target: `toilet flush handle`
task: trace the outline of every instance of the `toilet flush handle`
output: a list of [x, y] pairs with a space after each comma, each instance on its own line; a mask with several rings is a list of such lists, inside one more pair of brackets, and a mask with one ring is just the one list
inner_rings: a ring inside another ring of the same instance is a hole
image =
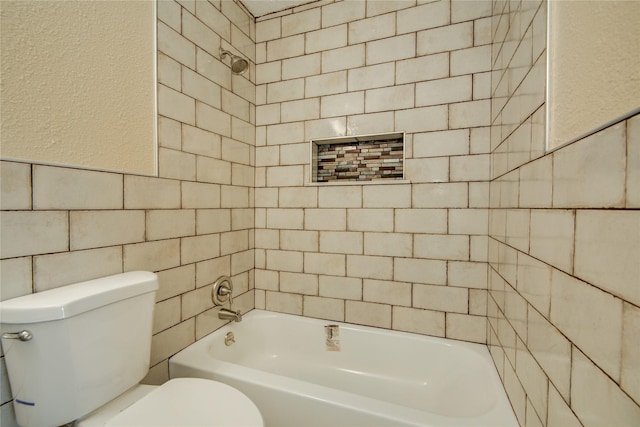
[[30, 341], [33, 337], [32, 333], [26, 330], [23, 330], [19, 332], [7, 333], [5, 333], [0, 336], [4, 339], [17, 339], [21, 341]]

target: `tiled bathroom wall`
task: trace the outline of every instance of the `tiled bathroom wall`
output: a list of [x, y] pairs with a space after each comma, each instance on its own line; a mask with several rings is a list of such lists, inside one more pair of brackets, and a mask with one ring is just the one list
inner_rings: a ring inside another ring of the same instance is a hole
[[640, 194], [638, 174], [640, 154], [640, 116], [631, 117], [546, 155], [545, 145], [546, 1], [493, 1], [491, 169], [489, 232], [489, 256], [488, 345], [521, 426], [563, 427], [584, 425], [631, 426], [640, 422]]
[[[317, 2], [256, 21], [256, 250], [256, 306], [271, 310], [485, 343], [486, 338], [487, 248], [489, 165], [491, 1], [357, 1]], [[396, 184], [314, 185], [309, 184], [310, 140], [337, 136], [397, 132], [406, 131], [405, 182]]]
[[[150, 270], [158, 273], [160, 282], [155, 313], [150, 373], [145, 382], [162, 384], [168, 377], [168, 357], [225, 323], [216, 317], [210, 297], [211, 285], [220, 275], [231, 275], [234, 285], [234, 309], [250, 310], [254, 307], [253, 280], [254, 255], [253, 246], [253, 204], [255, 112], [255, 51], [253, 18], [233, 1], [160, 1], [158, 5], [159, 178], [8, 161], [1, 162], [2, 247], [1, 252], [1, 296], [3, 300], [76, 282], [132, 270]], [[2, 405], [0, 409], [2, 427], [15, 425], [3, 357], [0, 373]], [[219, 61], [220, 46], [249, 59], [252, 68], [242, 76], [231, 75], [228, 62]]]

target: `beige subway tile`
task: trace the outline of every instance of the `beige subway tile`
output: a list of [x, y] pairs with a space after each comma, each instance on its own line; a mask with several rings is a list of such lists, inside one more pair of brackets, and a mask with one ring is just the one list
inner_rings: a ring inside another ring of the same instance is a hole
[[248, 208], [250, 204], [249, 197], [249, 187], [229, 186], [221, 186], [221, 208]]
[[388, 132], [388, 130], [394, 128], [394, 112], [384, 112], [380, 113], [359, 115], [355, 115], [347, 117], [347, 131], [349, 134], [380, 133]]
[[476, 289], [469, 289], [469, 314], [473, 315], [486, 316], [487, 314], [487, 303], [488, 293], [486, 290]]
[[304, 225], [305, 229], [315, 230], [336, 231], [346, 231], [347, 227], [347, 214], [346, 209], [304, 209]]
[[33, 280], [34, 290], [38, 292], [62, 286], [120, 273], [122, 272], [122, 248], [118, 246], [104, 248], [60, 253], [34, 257], [34, 276]]
[[302, 315], [303, 297], [302, 295], [284, 293], [267, 291], [266, 296], [265, 309], [271, 311], [293, 314], [298, 315]]
[[640, 406], [632, 400], [608, 377], [583, 354], [574, 347], [571, 376], [572, 380], [571, 395], [571, 405], [573, 410], [584, 425], [608, 425], [631, 426], [637, 423], [640, 418]]
[[274, 250], [267, 250], [266, 257], [266, 261], [267, 269], [274, 270], [294, 272], [303, 272], [304, 267], [303, 256], [303, 252]]
[[165, 240], [134, 244], [124, 246], [123, 261], [124, 271], [144, 270], [153, 272], [170, 268], [180, 265], [180, 243], [179, 239], [173, 239], [169, 240]]
[[625, 127], [623, 122], [557, 151], [553, 155], [553, 199], [554, 207], [623, 207], [625, 202], [625, 170], [626, 158]]
[[[280, 146], [280, 165], [302, 165], [306, 168], [309, 161], [309, 145], [308, 141], [303, 143], [295, 144], [287, 144]], [[304, 178], [306, 180], [308, 176], [308, 171], [305, 171]]]
[[70, 249], [75, 250], [140, 242], [145, 241], [145, 216], [144, 211], [71, 211], [70, 216]]
[[471, 127], [486, 126], [490, 124], [490, 100], [478, 100], [476, 101], [462, 102], [449, 105], [449, 124], [451, 128], [462, 128]]
[[273, 61], [288, 58], [299, 56], [304, 53], [305, 45], [305, 40], [303, 34], [286, 37], [282, 37], [278, 39], [267, 41], [267, 48], [266, 52], [268, 61]]
[[218, 208], [220, 205], [220, 185], [215, 184], [188, 182], [181, 182], [182, 208]]
[[492, 12], [492, 2], [486, 1], [453, 0], [451, 6], [451, 23], [471, 20], [491, 16]]
[[362, 188], [363, 200], [363, 207], [368, 208], [409, 208], [411, 205], [411, 185], [369, 185]]
[[181, 294], [181, 318], [184, 320], [191, 318], [213, 307], [213, 303], [210, 296], [211, 294], [211, 286], [208, 286], [200, 288]]
[[446, 261], [406, 258], [395, 258], [393, 268], [393, 280], [407, 282], [426, 284], [445, 285], [447, 274], [446, 269], [447, 265]]
[[[182, 72], [181, 87], [181, 91], [183, 94], [200, 101], [204, 102], [212, 107], [219, 108], [221, 107], [221, 91], [220, 86], [208, 79], [184, 66]], [[175, 89], [180, 90], [180, 88]]]
[[296, 79], [302, 77], [310, 76], [320, 74], [321, 70], [321, 53], [316, 53], [282, 60], [282, 79], [287, 80]]
[[252, 187], [255, 181], [254, 176], [254, 169], [252, 166], [232, 163], [232, 179], [231, 183], [235, 186]]
[[196, 116], [195, 100], [192, 98], [163, 85], [158, 85], [158, 114], [168, 117], [175, 120], [193, 125], [195, 124]]
[[256, 42], [258, 43], [263, 42], [269, 40], [279, 39], [282, 34], [280, 30], [281, 26], [281, 18], [277, 18], [275, 19], [269, 19], [264, 21], [256, 22]]
[[393, 260], [389, 257], [355, 255], [347, 255], [347, 261], [346, 270], [348, 276], [384, 280], [391, 280], [393, 277]]
[[448, 285], [452, 286], [469, 288], [486, 289], [488, 285], [487, 282], [487, 265], [481, 262], [449, 261], [448, 264]]
[[445, 286], [434, 285], [414, 284], [412, 295], [413, 307], [433, 310], [444, 311], [448, 313], [468, 313], [468, 290], [464, 288], [460, 288]]
[[554, 325], [570, 339], [608, 374], [618, 382], [620, 377], [622, 325], [622, 301], [592, 286], [582, 282], [557, 270], [553, 270], [551, 292], [551, 313], [550, 318]]
[[281, 187], [302, 186], [304, 181], [304, 173], [303, 166], [299, 165], [293, 165], [289, 166], [267, 167], [267, 185], [271, 187]]
[[299, 121], [317, 119], [320, 117], [320, 100], [316, 98], [308, 99], [283, 102], [281, 105], [281, 121], [284, 122]]
[[150, 364], [154, 365], [176, 353], [194, 342], [195, 342], [195, 320], [191, 318], [153, 336], [151, 346], [151, 359]]
[[118, 174], [57, 167], [33, 165], [33, 209], [117, 209], [122, 208], [122, 184], [123, 176]]
[[267, 228], [294, 229], [302, 229], [304, 220], [304, 211], [301, 209], [267, 209]]
[[395, 14], [385, 14], [374, 17], [350, 22], [348, 34], [349, 44], [354, 45], [368, 41], [381, 39], [394, 36], [396, 33], [396, 23]]
[[344, 254], [363, 254], [363, 233], [359, 232], [343, 232], [323, 231], [319, 233], [319, 242], [320, 252]]
[[488, 231], [488, 219], [489, 213], [488, 209], [450, 209], [448, 213], [449, 223], [449, 234], [456, 234], [481, 235], [486, 235]]
[[282, 80], [281, 72], [282, 70], [282, 61], [275, 61], [256, 65], [256, 84], [261, 85], [259, 84], [271, 83], [276, 82]]
[[318, 295], [318, 276], [314, 274], [295, 273], [285, 272], [280, 272], [280, 292], [308, 295]]
[[640, 275], [640, 211], [578, 210], [576, 215], [575, 258], [575, 267], [574, 274], [600, 288], [619, 296], [632, 303], [640, 305], [640, 288], [637, 283]]
[[325, 274], [337, 276], [344, 276], [347, 268], [345, 259], [345, 255], [341, 254], [315, 253], [313, 252], [308, 252], [304, 254], [304, 272], [314, 274]]
[[[437, 54], [424, 56], [402, 60], [395, 63], [396, 83], [399, 84], [424, 81], [444, 78], [449, 76], [449, 53], [446, 52]], [[386, 66], [382, 64], [376, 67]]]
[[217, 53], [220, 46], [221, 37], [190, 13], [182, 13], [182, 34], [188, 39], [198, 46], [207, 51], [214, 56]]
[[473, 26], [471, 22], [459, 23], [461, 24], [450, 25], [438, 28], [421, 31], [417, 33], [417, 44], [416, 49], [418, 56], [426, 55], [440, 52], [456, 50], [473, 46]]
[[29, 294], [33, 292], [32, 273], [32, 257], [15, 258], [0, 260], [0, 280], [2, 284], [2, 289], [0, 295], [0, 301], [14, 298]]
[[413, 83], [412, 84], [398, 85], [389, 87], [367, 90], [365, 94], [365, 113], [371, 113], [380, 111], [399, 110], [414, 107], [414, 94], [415, 92]]
[[450, 4], [446, 1], [437, 1], [398, 11], [397, 14], [397, 23], [398, 33], [404, 33], [418, 31], [430, 28], [439, 27], [449, 24], [450, 20], [449, 15]]
[[65, 251], [69, 249], [69, 238], [68, 213], [63, 211], [4, 211], [0, 217], [1, 225], [1, 258], [8, 258]]
[[315, 31], [307, 32], [305, 35], [305, 53], [313, 53], [338, 48], [343, 47], [347, 45], [348, 32], [348, 28], [346, 24], [342, 25], [336, 26]]
[[391, 37], [380, 40], [372, 41], [366, 43], [366, 61], [367, 65], [395, 61], [414, 57], [416, 50], [416, 38], [415, 33], [408, 34]]
[[356, 21], [365, 17], [365, 2], [338, 2], [322, 6], [322, 21], [323, 27], [329, 27], [347, 22]]
[[450, 260], [469, 260], [469, 237], [461, 235], [420, 234], [415, 236], [414, 241], [414, 257], [424, 258]]
[[362, 92], [353, 92], [321, 97], [321, 117], [344, 116], [342, 115], [360, 114], [364, 113], [364, 105], [365, 93], [361, 91]]
[[465, 183], [430, 183], [426, 184], [417, 184], [413, 186], [413, 206], [419, 208], [448, 208], [467, 207], [468, 203], [468, 185]]
[[490, 178], [490, 154], [478, 154], [480, 155], [458, 156], [453, 156], [450, 160], [450, 181], [488, 181]]
[[307, 207], [311, 207], [309, 208], [317, 207], [318, 203], [317, 188], [313, 187], [284, 187], [279, 189], [278, 206], [282, 208]]
[[527, 346], [550, 380], [555, 386], [563, 397], [568, 400], [570, 395], [571, 342], [564, 337], [557, 329], [535, 310], [528, 310], [527, 335]]
[[198, 181], [219, 184], [227, 184], [231, 183], [231, 165], [229, 162], [202, 156], [197, 156], [196, 163], [197, 172], [196, 176]]
[[204, 260], [220, 256], [220, 234], [208, 234], [205, 235], [181, 238], [180, 256], [182, 264], [185, 264]]
[[240, 208], [238, 209], [232, 209], [231, 213], [232, 229], [235, 230], [239, 230], [250, 229], [254, 228], [255, 220], [254, 210], [251, 208]]
[[351, 277], [343, 277], [319, 275], [319, 295], [325, 297], [343, 299], [362, 300], [362, 283], [363, 279]]
[[249, 250], [249, 234], [248, 230], [240, 230], [238, 231], [234, 231], [220, 234], [220, 254], [225, 255], [232, 254]]
[[391, 306], [389, 305], [373, 303], [347, 300], [345, 304], [345, 321], [350, 323], [361, 324], [371, 326], [389, 328], [391, 327]]
[[394, 306], [410, 306], [412, 299], [411, 284], [398, 282], [364, 279], [363, 284], [363, 300], [369, 302], [374, 302], [386, 304], [390, 304]]
[[182, 145], [182, 139], [181, 135], [182, 129], [182, 124], [176, 121], [162, 116], [158, 116], [158, 144], [160, 147], [164, 147], [176, 149], [180, 149]]
[[449, 113], [446, 105], [438, 105], [395, 111], [395, 121], [396, 129], [405, 131], [411, 133], [445, 130], [449, 127]]
[[451, 313], [447, 313], [446, 320], [446, 338], [455, 339], [480, 343], [486, 343], [486, 333], [487, 321], [485, 316], [475, 316], [463, 314]]
[[195, 7], [197, 17], [208, 26], [213, 29], [225, 40], [229, 40], [231, 36], [230, 31], [230, 21], [218, 8], [207, 2], [196, 2]]
[[[203, 129], [225, 136], [230, 137], [231, 135], [231, 116], [227, 113], [218, 109], [211, 107], [208, 105], [201, 102], [196, 102], [195, 109], [195, 125]], [[192, 121], [190, 124], [194, 124]]]
[[582, 424], [578, 420], [565, 401], [554, 387], [550, 385], [549, 390], [548, 412], [547, 427], [582, 427]]
[[157, 16], [159, 20], [173, 28], [180, 33], [181, 29], [181, 7], [179, 3], [171, 1], [165, 1], [167, 2], [162, 2], [157, 5]]
[[158, 176], [165, 178], [170, 178], [194, 181], [196, 177], [196, 156], [192, 154], [160, 147], [158, 151]]
[[415, 2], [411, 0], [395, 0], [393, 1], [384, 1], [368, 2], [366, 8], [367, 16], [373, 16], [395, 11], [411, 7], [415, 5]]
[[451, 60], [450, 71], [451, 75], [459, 75], [486, 72], [491, 70], [491, 45], [488, 44], [483, 46], [470, 47], [465, 49], [458, 50], [451, 52]]
[[572, 211], [558, 210], [532, 210], [530, 222], [530, 254], [556, 267], [568, 272], [572, 271], [573, 266], [574, 214]]
[[[517, 355], [516, 372], [527, 393], [528, 403], [532, 404], [527, 409], [527, 419], [529, 419], [529, 412], [535, 412], [541, 418], [546, 420], [547, 416], [548, 388], [548, 378], [535, 360], [522, 341], [517, 340]], [[536, 416], [532, 417], [537, 420]]]
[[363, 43], [358, 45], [350, 46], [324, 51], [322, 53], [322, 73], [328, 73], [341, 70], [351, 69], [364, 66], [365, 64], [365, 46]]
[[162, 22], [157, 22], [157, 40], [158, 50], [163, 53], [190, 68], [194, 69], [196, 65], [196, 47], [191, 41], [183, 37], [177, 32]]
[[623, 390], [627, 392], [636, 402], [640, 402], [640, 346], [637, 345], [640, 340], [640, 309], [628, 303], [624, 303], [623, 312], [623, 323], [621, 375], [621, 379], [620, 383]]
[[245, 292], [246, 290], [253, 289], [255, 285], [253, 271], [255, 267], [255, 249], [249, 249], [231, 254], [231, 273], [235, 278], [239, 292]]
[[356, 208], [362, 206], [362, 191], [361, 186], [345, 186], [343, 187], [320, 187], [318, 190], [318, 206], [321, 208]]
[[552, 156], [545, 156], [520, 168], [520, 183], [519, 202], [521, 207], [552, 207]]
[[284, 16], [281, 19], [282, 23], [281, 24], [282, 32], [281, 37], [286, 37], [292, 35], [303, 33], [319, 29], [321, 25], [321, 8], [315, 8], [309, 10]]
[[462, 155], [469, 154], [469, 130], [463, 129], [457, 130], [421, 133], [413, 135], [413, 158], [433, 157]]
[[224, 232], [231, 230], [231, 217], [229, 209], [200, 209], [196, 211], [195, 228], [196, 234], [200, 235], [205, 234]]
[[188, 265], [169, 269], [157, 272], [159, 284], [159, 288], [156, 294], [156, 301], [162, 301], [177, 296], [196, 288], [196, 264], [190, 264]]
[[317, 252], [318, 248], [318, 231], [296, 230], [279, 230], [279, 239], [276, 240], [280, 242], [279, 248], [285, 250], [302, 251]]
[[371, 231], [388, 232], [393, 231], [393, 209], [347, 209], [347, 226], [349, 231]]
[[30, 209], [32, 205], [31, 166], [30, 164], [2, 161], [0, 164], [0, 192], [1, 190], [0, 204], [3, 210], [16, 209]]
[[394, 84], [395, 71], [393, 62], [352, 69], [348, 70], [348, 88], [349, 92], [380, 87], [390, 86]]
[[392, 313], [393, 318], [392, 323], [392, 329], [435, 336], [445, 337], [445, 313], [440, 311], [435, 311], [418, 309], [398, 306], [392, 306]]
[[447, 209], [395, 209], [395, 232], [426, 233], [446, 233], [447, 229]]
[[275, 271], [271, 271], [259, 269], [255, 270], [255, 285], [256, 289], [260, 289], [274, 291], [278, 291], [279, 287], [279, 273]]
[[183, 124], [181, 133], [182, 137], [182, 150], [186, 152], [212, 157], [221, 157], [221, 139], [220, 135], [201, 129], [189, 125]]
[[297, 143], [302, 143], [305, 139], [305, 125], [300, 122], [290, 123], [267, 126], [267, 145], [275, 145]]
[[626, 183], [626, 208], [636, 208], [640, 207], [640, 115], [636, 115], [628, 120], [626, 133], [627, 141], [627, 160]]
[[[217, 57], [212, 56], [203, 50], [197, 48], [196, 53], [196, 57], [195, 61], [198, 67], [189, 67], [197, 70], [197, 72], [221, 86], [227, 89], [231, 89], [231, 71], [229, 67]], [[187, 65], [184, 62], [183, 65]]]
[[509, 209], [506, 213], [506, 243], [524, 252], [528, 252], [529, 248], [530, 212], [525, 209]]
[[511, 363], [505, 363], [504, 366], [503, 383], [513, 409], [519, 424], [520, 425], [525, 425], [526, 401], [526, 393], [512, 367]]
[[416, 106], [426, 106], [451, 103], [455, 102], [468, 101], [472, 100], [472, 75], [440, 79], [417, 83], [415, 87], [416, 95]]
[[331, 73], [322, 74], [315, 76], [305, 77], [305, 98], [342, 93], [347, 91], [347, 70], [343, 71], [338, 71]]
[[149, 177], [126, 175], [124, 178], [124, 199], [125, 209], [168, 209], [180, 207], [180, 182], [175, 180], [163, 179]]
[[549, 317], [551, 289], [551, 267], [523, 253], [518, 253], [517, 289], [528, 302], [545, 316]]
[[393, 256], [408, 257], [412, 256], [413, 249], [412, 251], [413, 240], [411, 234], [391, 233], [386, 233], [366, 232], [364, 235], [364, 254], [367, 255]]
[[154, 307], [152, 332], [154, 335], [179, 323], [180, 321], [181, 303], [180, 305], [181, 297], [175, 297], [157, 303]]
[[237, 94], [223, 88], [221, 95], [221, 110], [238, 119], [248, 122], [250, 119], [250, 104], [247, 100]]
[[320, 318], [338, 321], [344, 321], [345, 312], [344, 305], [344, 301], [337, 299], [326, 298], [314, 296], [304, 296], [304, 301], [303, 315], [306, 317]]

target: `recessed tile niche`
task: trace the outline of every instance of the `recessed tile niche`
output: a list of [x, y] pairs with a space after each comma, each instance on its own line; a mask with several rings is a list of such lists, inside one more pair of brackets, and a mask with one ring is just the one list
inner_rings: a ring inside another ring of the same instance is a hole
[[404, 132], [364, 135], [311, 140], [311, 183], [343, 183], [404, 180]]

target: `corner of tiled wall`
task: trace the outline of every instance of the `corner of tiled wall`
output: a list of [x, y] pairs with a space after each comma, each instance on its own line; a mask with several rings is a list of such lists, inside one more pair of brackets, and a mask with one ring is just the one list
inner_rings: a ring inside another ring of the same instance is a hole
[[489, 347], [519, 422], [524, 426], [636, 425], [640, 422], [640, 356], [637, 345], [640, 335], [640, 282], [640, 215], [638, 202], [639, 116], [631, 117], [553, 152], [545, 153], [544, 117], [545, 113], [546, 25], [547, 4], [543, 1], [522, 2], [494, 2], [492, 60], [491, 184], [490, 188], [488, 338]]

